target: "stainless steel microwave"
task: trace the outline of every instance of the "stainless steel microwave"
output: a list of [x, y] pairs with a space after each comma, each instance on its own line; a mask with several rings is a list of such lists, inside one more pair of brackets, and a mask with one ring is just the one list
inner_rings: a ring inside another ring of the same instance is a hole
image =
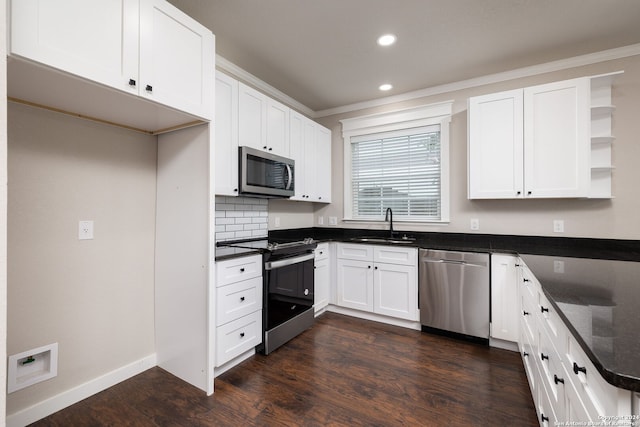
[[287, 158], [251, 148], [242, 145], [239, 149], [239, 193], [251, 196], [268, 197], [282, 197], [284, 198], [293, 196], [295, 191], [294, 180], [295, 161]]

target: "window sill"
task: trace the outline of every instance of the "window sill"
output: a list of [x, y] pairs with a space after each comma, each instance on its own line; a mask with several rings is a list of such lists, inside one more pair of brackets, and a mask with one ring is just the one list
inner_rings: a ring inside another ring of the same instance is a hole
[[[426, 225], [433, 225], [437, 226], [442, 225], [449, 225], [451, 221], [447, 220], [403, 220], [393, 220], [394, 225], [399, 224], [404, 224], [417, 225], [421, 224]], [[356, 224], [363, 224], [378, 225], [388, 223], [388, 221], [380, 220], [350, 219], [352, 218], [342, 218], [342, 222]]]

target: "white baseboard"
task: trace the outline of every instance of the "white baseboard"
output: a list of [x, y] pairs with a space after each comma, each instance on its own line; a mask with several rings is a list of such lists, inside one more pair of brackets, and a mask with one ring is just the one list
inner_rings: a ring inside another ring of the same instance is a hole
[[352, 309], [331, 304], [327, 306], [326, 311], [337, 313], [359, 318], [402, 327], [415, 330], [421, 330], [421, 325], [419, 321], [413, 321], [395, 318], [391, 317], [368, 312]]
[[157, 358], [155, 353], [136, 361], [75, 387], [15, 413], [6, 416], [6, 427], [22, 427], [32, 423], [82, 400], [121, 382], [157, 365]]

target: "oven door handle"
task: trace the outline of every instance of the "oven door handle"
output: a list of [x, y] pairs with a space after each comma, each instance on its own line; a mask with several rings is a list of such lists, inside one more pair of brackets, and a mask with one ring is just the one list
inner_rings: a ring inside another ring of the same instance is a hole
[[295, 264], [314, 259], [316, 254], [311, 253], [305, 255], [271, 262], [265, 262], [265, 270], [272, 270], [283, 267]]

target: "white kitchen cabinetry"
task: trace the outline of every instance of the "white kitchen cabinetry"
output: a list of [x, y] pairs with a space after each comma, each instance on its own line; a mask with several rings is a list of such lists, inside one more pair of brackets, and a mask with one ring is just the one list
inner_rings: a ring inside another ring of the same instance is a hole
[[567, 420], [593, 423], [602, 422], [602, 416], [631, 415], [632, 397], [630, 391], [617, 388], [606, 382], [595, 368], [547, 298], [539, 283], [523, 262], [518, 260], [521, 269], [520, 286], [520, 330], [518, 342], [535, 405], [541, 425], [552, 426]]
[[215, 195], [238, 196], [238, 85], [238, 81], [216, 70], [216, 83], [215, 106], [216, 117], [215, 124]]
[[[51, 2], [32, 0], [21, 0], [11, 2], [11, 43], [10, 54], [12, 58], [24, 58], [29, 61], [12, 60], [10, 71], [12, 87], [10, 96], [26, 101], [127, 125], [139, 125], [145, 131], [148, 126], [164, 127], [183, 125], [198, 118], [209, 121], [213, 116], [214, 37], [211, 32], [164, 0], [121, 0], [106, 2], [86, 2], [75, 0]], [[105, 87], [131, 94], [133, 98], [117, 98], [114, 94], [104, 95], [107, 102], [95, 103], [96, 91], [103, 91]], [[150, 100], [190, 115], [178, 114], [168, 110], [159, 110], [140, 100]], [[70, 74], [63, 76], [33, 66], [33, 61]], [[89, 87], [97, 82], [104, 87]], [[114, 99], [119, 105], [112, 105]]]
[[418, 321], [417, 298], [417, 248], [403, 248], [391, 246], [363, 245], [342, 243], [338, 245], [337, 262], [337, 295], [336, 302], [338, 306], [360, 310], [402, 319], [414, 321]]
[[317, 315], [323, 312], [329, 303], [330, 295], [330, 265], [329, 243], [319, 243], [315, 251], [314, 274], [314, 310]]
[[519, 291], [517, 286], [519, 269], [516, 268], [518, 257], [514, 255], [493, 253], [491, 259], [491, 337], [515, 343], [518, 341], [519, 331], [519, 318], [518, 305]]
[[255, 255], [216, 262], [217, 271], [216, 276], [216, 357], [215, 366], [219, 367], [250, 350], [262, 342], [262, 259], [261, 255]]
[[242, 83], [239, 83], [239, 146], [246, 146], [265, 151], [278, 155], [288, 157], [289, 153], [289, 108], [258, 91]]
[[290, 155], [295, 161], [295, 195], [292, 200], [308, 201], [326, 203], [331, 203], [331, 131], [296, 112], [291, 110], [290, 131]]
[[468, 105], [468, 174], [469, 178], [468, 189], [470, 199], [491, 199], [521, 197], [524, 185], [523, 156], [523, 94], [522, 89], [469, 98]]
[[473, 199], [525, 198], [611, 198], [611, 85], [613, 75], [580, 78], [470, 98], [468, 104], [469, 123], [468, 138], [468, 198]]

